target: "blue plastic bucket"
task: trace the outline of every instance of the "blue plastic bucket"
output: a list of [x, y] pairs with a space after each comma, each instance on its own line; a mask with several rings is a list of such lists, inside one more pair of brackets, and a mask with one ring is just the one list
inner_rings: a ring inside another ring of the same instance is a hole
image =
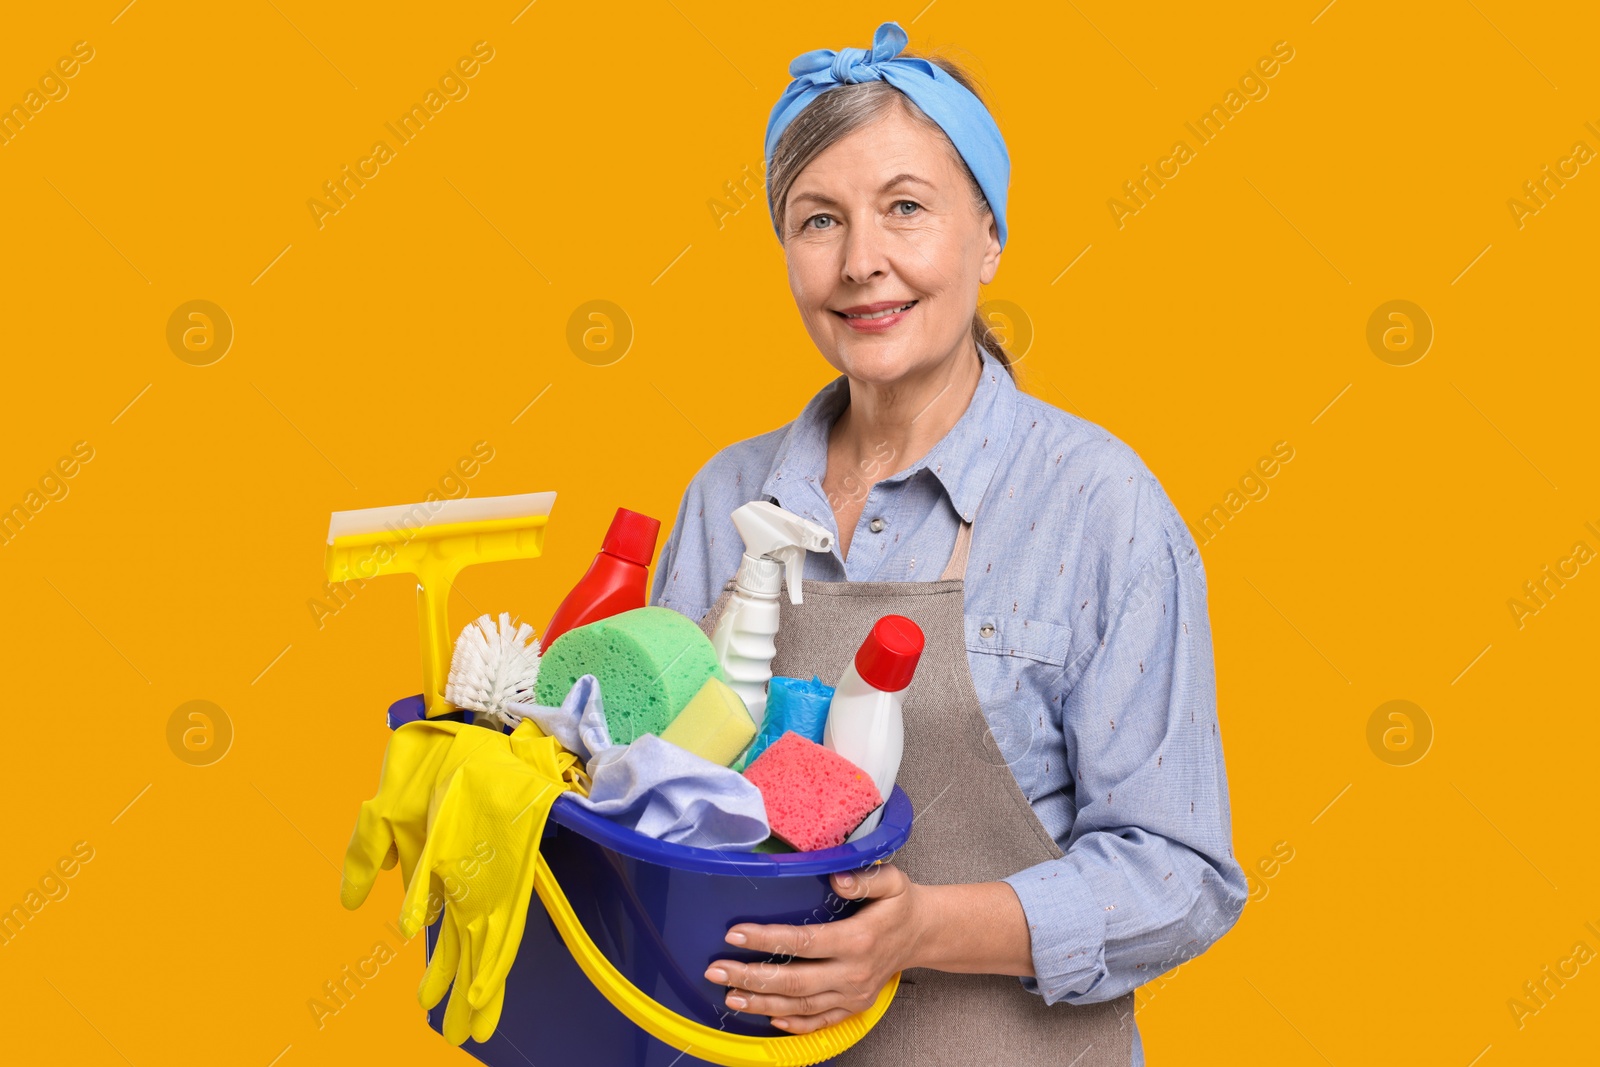
[[[582, 807], [568, 794], [552, 807], [541, 850], [589, 937], [627, 979], [666, 1008], [712, 1028], [758, 1037], [786, 1037], [763, 1016], [735, 1012], [725, 1006], [726, 987], [709, 982], [702, 974], [715, 958], [759, 962], [765, 955], [728, 945], [723, 935], [740, 921], [800, 925], [849, 916], [861, 906], [833, 895], [828, 875], [889, 860], [908, 839], [913, 815], [909, 798], [896, 786], [877, 829], [857, 841], [831, 849], [800, 853], [749, 853], [670, 844], [640, 835]], [[492, 1067], [523, 1067], [527, 1064], [568, 1063], [594, 1067], [660, 1067], [707, 1063], [652, 1037], [611, 1004], [580, 969], [536, 895], [532, 898], [519, 954], [507, 979], [504, 1011], [495, 1034], [483, 1045], [468, 1039], [462, 1049]], [[390, 728], [423, 717], [421, 697], [410, 697], [389, 708]], [[446, 1001], [429, 1012], [431, 1027], [442, 1032]], [[438, 924], [428, 930], [427, 949], [431, 958]]]

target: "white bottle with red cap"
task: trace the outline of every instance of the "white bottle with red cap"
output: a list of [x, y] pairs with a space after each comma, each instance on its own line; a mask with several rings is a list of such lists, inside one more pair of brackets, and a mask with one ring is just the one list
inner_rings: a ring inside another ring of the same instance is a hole
[[[924, 634], [914, 621], [904, 616], [889, 614], [878, 619], [835, 688], [824, 729], [824, 745], [851, 761], [869, 774], [885, 802], [891, 793], [901, 761], [904, 741], [903, 702], [924, 647]], [[876, 829], [883, 813], [881, 805], [847, 838], [852, 841]]]

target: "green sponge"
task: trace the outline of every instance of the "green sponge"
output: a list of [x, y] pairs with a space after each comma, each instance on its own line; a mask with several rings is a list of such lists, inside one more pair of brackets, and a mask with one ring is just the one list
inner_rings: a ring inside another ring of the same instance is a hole
[[796, 851], [793, 847], [774, 835], [752, 848], [751, 852], [764, 853], [792, 853]]
[[728, 685], [716, 677], [708, 679], [694, 697], [660, 734], [661, 738], [722, 766], [729, 766], [749, 745], [756, 735], [756, 727], [741, 697]]
[[676, 715], [692, 700], [709, 678], [725, 679], [710, 639], [693, 620], [669, 608], [647, 605], [564, 632], [541, 656], [534, 700], [544, 706], [559, 706], [579, 676], [592, 673], [599, 683], [611, 740], [623, 745], [648, 732], [660, 735]]

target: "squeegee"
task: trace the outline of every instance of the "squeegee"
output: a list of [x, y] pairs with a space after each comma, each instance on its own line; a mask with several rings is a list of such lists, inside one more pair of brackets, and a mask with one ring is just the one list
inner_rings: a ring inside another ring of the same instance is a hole
[[336, 512], [331, 517], [324, 565], [329, 581], [367, 580], [387, 574], [408, 574], [416, 577], [426, 717], [433, 718], [454, 710], [444, 697], [453, 640], [447, 617], [449, 592], [459, 571], [474, 564], [532, 558], [542, 554], [546, 526], [556, 493], [546, 492], [476, 499], [438, 500], [425, 503]]

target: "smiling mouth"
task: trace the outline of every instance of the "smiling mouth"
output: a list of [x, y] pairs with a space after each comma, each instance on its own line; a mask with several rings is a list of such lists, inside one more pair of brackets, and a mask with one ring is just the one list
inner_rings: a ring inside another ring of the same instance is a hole
[[900, 306], [869, 313], [852, 314], [834, 311], [834, 313], [845, 319], [856, 320], [868, 320], [879, 319], [904, 312], [914, 306], [918, 301], [914, 300]]

